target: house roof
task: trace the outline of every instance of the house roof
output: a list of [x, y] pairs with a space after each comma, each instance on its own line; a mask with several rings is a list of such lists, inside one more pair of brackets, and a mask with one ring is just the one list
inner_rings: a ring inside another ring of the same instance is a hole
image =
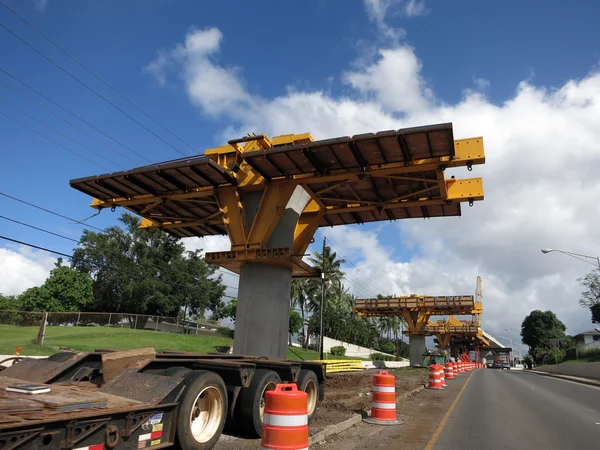
[[600, 326], [598, 329], [588, 330], [580, 333], [575, 336], [586, 335], [593, 335], [600, 334]]

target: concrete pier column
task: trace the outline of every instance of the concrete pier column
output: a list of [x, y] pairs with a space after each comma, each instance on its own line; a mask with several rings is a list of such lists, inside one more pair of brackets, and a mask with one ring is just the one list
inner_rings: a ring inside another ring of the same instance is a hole
[[422, 364], [422, 356], [426, 351], [426, 347], [425, 336], [421, 335], [409, 335], [410, 362], [410, 366], [416, 366]]
[[237, 304], [234, 343], [234, 353], [239, 354], [287, 359], [288, 329], [292, 273], [288, 268], [257, 263], [248, 263], [241, 269]]
[[[237, 304], [234, 343], [234, 353], [247, 355], [286, 359], [287, 352], [292, 272], [291, 266], [286, 265], [286, 261], [281, 261], [282, 264], [273, 265], [264, 263], [248, 262], [241, 267]], [[285, 208], [265, 248], [294, 248], [294, 232], [299, 218], [310, 199], [309, 195], [302, 187], [297, 186], [286, 205], [278, 206]], [[252, 192], [241, 195], [241, 200], [244, 206], [249, 228], [258, 212], [263, 192]]]

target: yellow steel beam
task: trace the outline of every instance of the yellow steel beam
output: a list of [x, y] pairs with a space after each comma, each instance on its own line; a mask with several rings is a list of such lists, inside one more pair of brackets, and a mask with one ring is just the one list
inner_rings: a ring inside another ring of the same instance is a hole
[[401, 314], [404, 318], [408, 326], [408, 334], [423, 334], [426, 326], [430, 318], [430, 314], [426, 311], [408, 311], [404, 310], [406, 311], [401, 311]]
[[226, 229], [231, 242], [232, 250], [244, 249], [246, 245], [248, 233], [248, 229], [245, 212], [237, 190], [234, 186], [220, 189], [215, 192], [223, 217], [222, 221]]
[[449, 347], [450, 342], [453, 336], [448, 333], [444, 333], [446, 334], [437, 334], [435, 335], [437, 340], [438, 340], [438, 347], [441, 348], [445, 348]]
[[313, 238], [314, 234], [321, 222], [325, 210], [313, 199], [308, 203], [300, 217], [295, 229], [294, 236], [294, 255], [304, 255]]
[[475, 137], [473, 138], [459, 139], [454, 141], [455, 156], [454, 161], [456, 162], [463, 161], [469, 161], [473, 164], [485, 164], [485, 156], [483, 142], [483, 137]]

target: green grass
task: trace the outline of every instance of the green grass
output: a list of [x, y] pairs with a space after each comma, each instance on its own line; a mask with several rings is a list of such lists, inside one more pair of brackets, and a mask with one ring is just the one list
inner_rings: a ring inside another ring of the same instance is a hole
[[[66, 347], [81, 351], [92, 351], [98, 348], [109, 348], [122, 350], [151, 347], [158, 351], [171, 350], [190, 351], [204, 353], [215, 351], [214, 346], [232, 346], [232, 340], [226, 337], [201, 335], [197, 336], [145, 330], [133, 330], [126, 328], [94, 327], [47, 327], [44, 346], [32, 345], [32, 340], [36, 338], [39, 327], [23, 327], [11, 325], [0, 325], [0, 354], [7, 355], [13, 354], [17, 346], [22, 346], [21, 354], [25, 356], [43, 356], [50, 355], [59, 351], [59, 347]], [[288, 347], [288, 358], [292, 360], [319, 360], [319, 352], [293, 347]], [[337, 356], [326, 354], [325, 359], [361, 359], [345, 356]]]
[[[288, 347], [288, 359], [293, 360], [319, 360], [319, 352], [312, 350], [305, 350], [301, 348], [295, 347]], [[346, 356], [332, 355], [325, 352], [324, 359], [335, 360], [363, 360], [363, 358], [354, 357]]]
[[0, 325], [0, 354], [13, 354], [17, 346], [22, 346], [21, 354], [26, 356], [43, 355], [49, 355], [57, 352], [61, 346], [81, 351], [92, 351], [97, 348], [112, 348], [122, 350], [138, 348], [153, 347], [158, 351], [173, 350], [204, 352], [215, 352], [214, 346], [227, 346], [232, 344], [232, 339], [218, 336], [197, 336], [145, 330], [134, 330], [122, 328], [96, 327], [47, 327], [44, 346], [37, 346], [30, 342], [37, 337], [38, 327], [22, 327], [10, 325]]

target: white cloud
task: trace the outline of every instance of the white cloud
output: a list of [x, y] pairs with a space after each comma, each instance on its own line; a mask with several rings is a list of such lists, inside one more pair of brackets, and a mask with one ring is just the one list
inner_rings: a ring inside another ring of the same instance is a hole
[[[379, 49], [375, 60], [342, 74], [347, 88], [344, 97], [313, 90], [291, 90], [273, 98], [265, 98], [245, 91], [239, 72], [219, 66], [213, 58], [202, 56], [200, 60], [211, 67], [209, 72], [226, 73], [234, 88], [227, 98], [232, 104], [251, 104], [242, 116], [234, 108], [220, 111], [231, 123], [222, 133], [223, 140], [253, 131], [280, 134], [310, 131], [317, 139], [443, 122], [453, 122], [455, 138], [484, 135], [487, 159], [485, 166], [476, 166], [472, 173], [461, 170], [447, 171], [447, 177], [455, 173], [458, 177], [483, 176], [486, 198], [471, 208], [464, 204], [462, 218], [404, 221], [385, 227], [394, 232], [390, 240], [384, 242], [378, 233], [355, 227], [323, 230], [354, 262], [364, 277], [350, 269], [348, 275], [357, 294], [375, 294], [369, 279], [387, 293], [403, 294], [418, 293], [438, 295], [472, 293], [477, 274], [484, 279], [484, 324], [491, 333], [503, 334], [504, 328], [518, 328], [524, 316], [534, 309], [553, 309], [574, 334], [590, 326], [590, 314], [578, 305], [580, 289], [575, 280], [592, 267], [558, 254], [542, 255], [541, 247], [553, 247], [589, 254], [600, 254], [600, 241], [598, 237], [600, 182], [596, 173], [600, 163], [600, 72], [592, 72], [577, 80], [568, 80], [557, 90], [535, 85], [531, 78], [516, 85], [514, 93], [501, 104], [494, 104], [484, 95], [487, 84], [483, 78], [475, 81], [476, 89], [466, 89], [457, 104], [445, 104], [422, 80], [420, 62], [414, 49], [402, 43]], [[374, 22], [384, 20], [392, 2], [372, 1], [369, 14]], [[201, 90], [199, 78], [187, 77], [184, 81], [191, 100], [210, 115], [211, 108], [195, 99], [193, 86]], [[214, 39], [198, 53], [216, 55], [222, 35], [213, 31]], [[415, 255], [406, 260], [390, 250], [401, 246], [400, 241]], [[194, 59], [187, 57], [180, 62], [185, 73], [193, 72]], [[186, 41], [185, 53], [196, 52]]]
[[33, 0], [33, 4], [34, 8], [40, 12], [45, 12], [45, 11], [47, 8], [49, 1], [50, 0]]
[[165, 85], [169, 73], [178, 71], [181, 66], [183, 71], [180, 75], [184, 81], [189, 98], [194, 104], [210, 115], [218, 115], [227, 111], [239, 108], [249, 101], [250, 97], [245, 91], [235, 68], [224, 68], [215, 63], [214, 56], [219, 50], [223, 34], [216, 28], [207, 28], [202, 30], [193, 30], [188, 33], [183, 44], [178, 44], [170, 50], [158, 50], [156, 59], [149, 63], [143, 70], [156, 78], [160, 85]]
[[380, 49], [379, 58], [372, 64], [358, 71], [345, 73], [345, 82], [364, 95], [372, 94], [383, 109], [400, 113], [411, 113], [421, 111], [428, 107], [432, 96], [431, 92], [425, 85], [420, 75], [421, 65], [412, 48], [403, 45], [393, 49]]
[[405, 12], [407, 16], [412, 17], [424, 15], [428, 13], [424, 0], [409, 0], [405, 6]]
[[28, 288], [43, 284], [50, 272], [54, 267], [54, 263], [56, 259], [42, 252], [35, 252], [25, 247], [20, 247], [15, 250], [4, 248], [0, 248], [0, 272], [2, 275], [0, 278], [0, 293], [7, 295], [18, 295]]

